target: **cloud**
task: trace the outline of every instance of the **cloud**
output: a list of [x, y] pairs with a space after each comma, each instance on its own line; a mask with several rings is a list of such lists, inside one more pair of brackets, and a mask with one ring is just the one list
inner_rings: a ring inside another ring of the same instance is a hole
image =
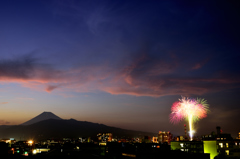
[[206, 59], [200, 62], [198, 62], [190, 69], [195, 70], [202, 68], [206, 63], [207, 63], [209, 59]]
[[[138, 96], [153, 96], [176, 95], [190, 95], [194, 94], [197, 95], [201, 95], [206, 93], [219, 91], [227, 89], [233, 89], [240, 86], [240, 77], [230, 78], [233, 76], [224, 76], [220, 74], [215, 73], [210, 76], [204, 76], [201, 74], [188, 74], [188, 67], [191, 63], [185, 68], [183, 66], [179, 66], [177, 62], [165, 58], [157, 58], [145, 57], [140, 60], [136, 57], [136, 61], [131, 64], [125, 68], [121, 75], [115, 83], [108, 87], [105, 87], [105, 91], [114, 94], [126, 94]], [[179, 71], [180, 69], [183, 73], [183, 76]]]
[[50, 85], [48, 87], [47, 85], [46, 91], [49, 92], [50, 92], [55, 89], [59, 87], [55, 85], [56, 86]]
[[[124, 94], [138, 96], [149, 96], [156, 97], [168, 95], [201, 95], [206, 93], [213, 92], [240, 87], [240, 77], [236, 74], [234, 79], [222, 73], [214, 73], [210, 76], [202, 76], [202, 74], [192, 74], [194, 70], [190, 70], [191, 74], [188, 74], [190, 63], [187, 65], [181, 65], [177, 57], [172, 58], [171, 54], [167, 55], [152, 56], [147, 48], [143, 53], [133, 54], [131, 58], [121, 65], [114, 65], [114, 63], [107, 63], [101, 64], [100, 62], [95, 64], [92, 63], [78, 66], [61, 69], [52, 67], [50, 64], [45, 64], [34, 58], [30, 57], [26, 57], [15, 59], [0, 61], [0, 81], [10, 83], [12, 82], [21, 84], [22, 86], [41, 91], [51, 92], [55, 90], [61, 94], [66, 94], [66, 92], [90, 92], [103, 91], [112, 94]], [[183, 72], [179, 72], [180, 69]], [[198, 70], [202, 68], [199, 67]]]
[[7, 104], [9, 102], [0, 102], [0, 104]]
[[0, 77], [3, 78], [5, 77], [10, 78], [23, 79], [27, 79], [31, 76], [32, 70], [33, 59], [29, 58], [25, 58], [21, 60], [1, 60], [0, 63]]
[[43, 64], [38, 63], [36, 59], [30, 56], [24, 56], [26, 57], [21, 57], [17, 59], [3, 60], [0, 61], [0, 81], [15, 81], [19, 82], [30, 81], [34, 81], [42, 83], [50, 82], [48, 81], [51, 80], [53, 81], [60, 72], [51, 68], [50, 66]]

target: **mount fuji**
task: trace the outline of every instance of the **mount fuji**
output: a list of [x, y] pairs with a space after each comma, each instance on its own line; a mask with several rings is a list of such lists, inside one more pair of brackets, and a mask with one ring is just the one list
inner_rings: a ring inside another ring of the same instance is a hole
[[33, 118], [28, 121], [25, 122], [19, 125], [29, 125], [40, 122], [41, 121], [47, 120], [49, 119], [64, 120], [62, 119], [56, 115], [51, 112], [44, 112], [42, 113], [37, 116]]

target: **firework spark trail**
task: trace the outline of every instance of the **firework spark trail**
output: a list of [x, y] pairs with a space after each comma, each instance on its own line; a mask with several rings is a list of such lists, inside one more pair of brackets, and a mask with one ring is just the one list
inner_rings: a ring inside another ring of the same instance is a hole
[[181, 100], [180, 98], [178, 102], [173, 103], [171, 110], [172, 112], [170, 115], [170, 121], [175, 124], [176, 123], [180, 122], [182, 119], [186, 119], [189, 123], [189, 128], [190, 140], [192, 140], [193, 135], [194, 131], [193, 128], [193, 124], [194, 122], [207, 116], [208, 109], [208, 105], [206, 100], [202, 99], [192, 99], [184, 97], [183, 96]]

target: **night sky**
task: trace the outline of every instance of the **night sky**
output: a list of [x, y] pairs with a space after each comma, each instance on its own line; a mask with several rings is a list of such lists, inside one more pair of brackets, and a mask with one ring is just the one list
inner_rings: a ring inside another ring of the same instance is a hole
[[238, 1], [180, 1], [168, 0], [164, 1], [114, 0], [29, 0], [1, 0], [0, 6], [0, 125], [19, 125], [45, 111], [51, 112], [64, 119], [73, 118], [77, 120], [98, 123], [128, 129], [152, 132], [169, 131], [176, 135], [183, 135], [185, 120], [175, 125], [169, 122], [172, 104], [183, 96], [203, 98], [208, 101], [210, 111], [206, 117], [195, 124], [197, 135], [211, 134], [219, 125], [224, 133], [231, 133], [234, 138], [240, 130], [240, 40], [240, 6]]

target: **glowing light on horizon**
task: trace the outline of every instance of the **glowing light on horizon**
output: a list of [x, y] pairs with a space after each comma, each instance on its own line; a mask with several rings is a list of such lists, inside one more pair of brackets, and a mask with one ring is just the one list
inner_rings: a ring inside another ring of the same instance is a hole
[[29, 140], [28, 143], [31, 144], [34, 142], [31, 140]]
[[32, 141], [34, 140], [29, 140], [28, 143], [29, 146], [32, 146], [34, 142]]
[[184, 97], [181, 98], [183, 99], [178, 99], [180, 100], [174, 103], [173, 104], [171, 109], [172, 113], [170, 115], [170, 121], [175, 124], [179, 122], [184, 119], [186, 119], [189, 123], [189, 132], [190, 140], [192, 140], [194, 131], [193, 124], [194, 122], [198, 121], [198, 120], [206, 117], [207, 115], [208, 109], [208, 105], [206, 100], [202, 99], [192, 99]]

